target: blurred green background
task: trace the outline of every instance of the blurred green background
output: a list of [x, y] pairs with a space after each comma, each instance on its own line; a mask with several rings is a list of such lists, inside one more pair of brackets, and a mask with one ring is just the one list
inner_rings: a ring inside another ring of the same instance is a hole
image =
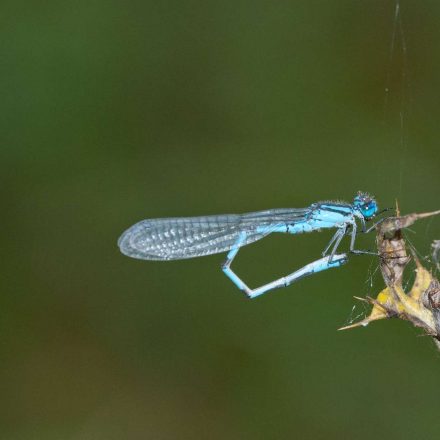
[[[85, 1], [3, 2], [1, 25], [1, 192], [3, 197], [2, 288], [0, 297], [1, 389], [0, 433], [1, 439], [339, 439], [343, 438], [432, 439], [437, 437], [440, 358], [432, 342], [405, 322], [388, 321], [340, 334], [336, 330], [364, 311], [351, 296], [374, 295], [382, 285], [374, 257], [353, 257], [344, 268], [323, 273], [253, 301], [247, 301], [219, 269], [225, 255], [167, 263], [138, 261], [121, 256], [115, 242], [122, 231], [142, 218], [241, 212], [278, 207], [302, 207], [323, 199], [351, 199], [358, 189], [373, 192], [381, 207], [393, 206], [397, 197], [404, 212], [440, 209], [439, 196], [440, 2], [401, 0], [402, 31], [394, 17], [395, 1], [296, 1]], [[317, 257], [332, 233], [271, 237], [243, 249], [233, 267], [252, 286], [274, 279]], [[425, 256], [432, 240], [440, 238], [439, 218], [418, 223], [409, 237]], [[359, 239], [358, 247], [373, 248], [373, 234]]]

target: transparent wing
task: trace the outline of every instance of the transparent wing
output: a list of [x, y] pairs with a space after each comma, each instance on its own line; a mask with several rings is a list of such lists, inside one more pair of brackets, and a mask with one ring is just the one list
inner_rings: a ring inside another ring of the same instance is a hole
[[124, 232], [119, 239], [118, 244], [122, 253], [133, 258], [149, 260], [169, 260], [190, 258], [228, 251], [235, 244], [240, 233], [244, 231], [248, 234], [241, 247], [260, 239], [283, 226], [305, 221], [310, 209], [305, 209], [276, 209], [237, 215], [232, 214], [182, 218], [169, 218], [144, 220], [134, 225]]

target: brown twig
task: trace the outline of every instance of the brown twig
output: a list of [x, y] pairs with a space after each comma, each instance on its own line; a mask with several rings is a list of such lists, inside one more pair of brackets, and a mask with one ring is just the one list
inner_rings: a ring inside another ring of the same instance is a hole
[[[376, 227], [376, 239], [380, 260], [380, 269], [386, 286], [375, 299], [369, 298], [364, 299], [373, 305], [370, 315], [359, 322], [341, 328], [341, 330], [367, 325], [374, 320], [396, 317], [410, 321], [416, 326], [423, 328], [426, 334], [432, 336], [440, 349], [440, 283], [421, 263], [414, 254], [408, 255], [407, 247], [402, 230], [414, 224], [417, 220], [440, 214], [440, 210], [434, 212], [401, 216], [397, 208], [397, 216], [387, 218]], [[414, 284], [408, 292], [404, 291], [402, 284], [404, 273], [412, 258], [416, 264], [416, 278]]]

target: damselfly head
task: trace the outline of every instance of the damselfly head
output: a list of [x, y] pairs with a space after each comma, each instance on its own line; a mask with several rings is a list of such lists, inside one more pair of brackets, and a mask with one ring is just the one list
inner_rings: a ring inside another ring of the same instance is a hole
[[361, 192], [359, 191], [357, 195], [354, 199], [353, 205], [358, 209], [366, 220], [370, 219], [370, 218], [374, 217], [378, 210], [378, 206], [376, 201], [373, 196], [371, 196], [367, 193]]

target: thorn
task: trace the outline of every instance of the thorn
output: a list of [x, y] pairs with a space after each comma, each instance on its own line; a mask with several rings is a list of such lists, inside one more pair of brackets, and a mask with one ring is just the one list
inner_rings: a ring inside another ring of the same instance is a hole
[[337, 329], [339, 331], [346, 330], [358, 327], [365, 327], [369, 324], [369, 320], [367, 319], [365, 319], [363, 320], [353, 324], [342, 327]]
[[440, 214], [440, 210], [436, 210], [438, 211], [434, 211], [425, 213], [417, 214], [417, 218], [424, 218]]

